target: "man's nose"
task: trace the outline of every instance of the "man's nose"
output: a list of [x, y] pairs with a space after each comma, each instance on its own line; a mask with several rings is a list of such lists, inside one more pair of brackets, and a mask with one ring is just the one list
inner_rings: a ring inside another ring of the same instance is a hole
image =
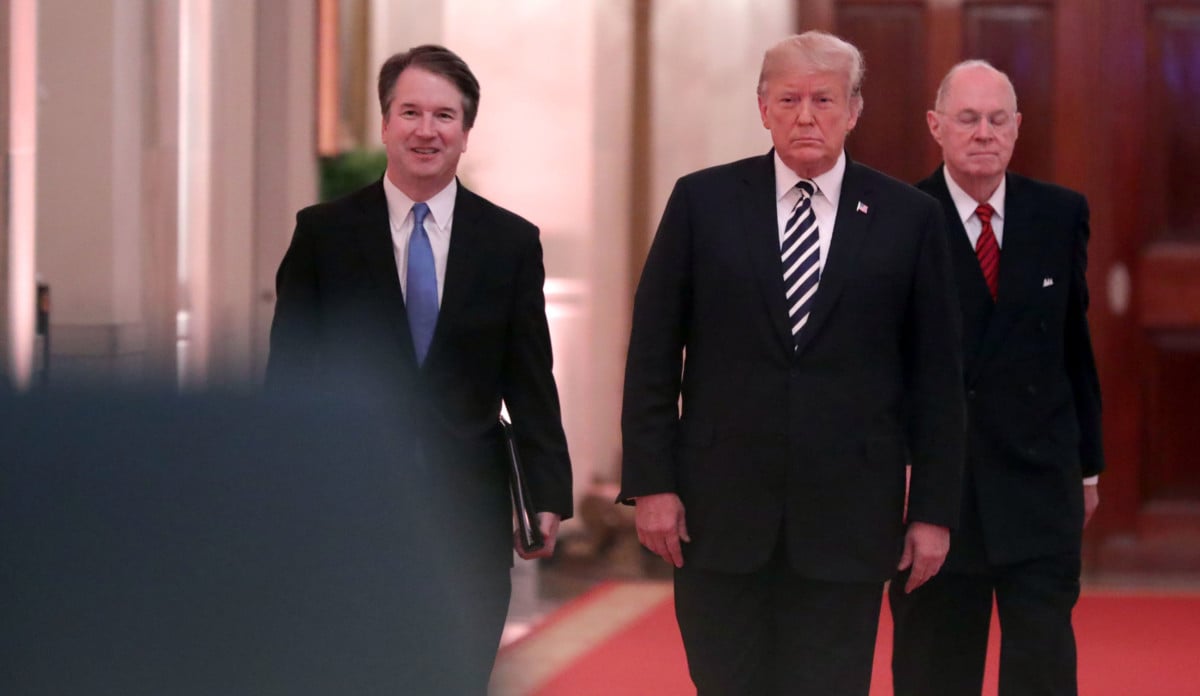
[[796, 119], [798, 123], [806, 124], [813, 122], [813, 110], [808, 100], [800, 100], [796, 110]]
[[980, 118], [973, 131], [973, 137], [982, 140], [990, 140], [995, 134], [995, 129], [988, 118]]
[[432, 114], [422, 114], [418, 120], [416, 131], [417, 134], [423, 136], [431, 136], [435, 134], [434, 123]]

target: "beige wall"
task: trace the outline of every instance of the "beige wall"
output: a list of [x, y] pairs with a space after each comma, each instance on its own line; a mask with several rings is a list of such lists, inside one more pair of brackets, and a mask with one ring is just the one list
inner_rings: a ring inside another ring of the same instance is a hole
[[[246, 384], [255, 380], [262, 367], [273, 300], [272, 275], [289, 237], [294, 210], [315, 201], [312, 87], [314, 13], [311, 4], [277, 0], [192, 0], [186, 3], [139, 0], [40, 0], [41, 110], [39, 117], [37, 267], [53, 291], [52, 329], [55, 379], [137, 381], [181, 378], [188, 384]], [[189, 314], [184, 335], [176, 336], [176, 315], [181, 308]], [[178, 352], [177, 337], [187, 348]]]
[[658, 217], [677, 178], [691, 171], [767, 152], [771, 146], [769, 133], [763, 128], [756, 106], [756, 89], [763, 52], [771, 45], [796, 31], [795, 3], [775, 0], [655, 0], [652, 24], [652, 132], [654, 158], [652, 209]]

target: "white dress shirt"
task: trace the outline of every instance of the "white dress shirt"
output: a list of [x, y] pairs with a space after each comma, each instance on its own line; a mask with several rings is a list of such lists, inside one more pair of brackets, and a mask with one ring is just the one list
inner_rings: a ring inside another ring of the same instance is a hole
[[[976, 214], [976, 209], [980, 203], [973, 198], [960, 187], [943, 167], [943, 175], [959, 216], [967, 233], [972, 249], [976, 247], [977, 242], [982, 231], [982, 223]], [[999, 185], [987, 202], [994, 210], [991, 224], [998, 248], [1003, 248], [1003, 236], [1005, 216], [1006, 177], [1001, 179]]]
[[[436, 275], [439, 307], [442, 300], [454, 208], [457, 194], [457, 181], [453, 180], [447, 186], [425, 202], [430, 210], [423, 223], [433, 251]], [[392, 184], [385, 174], [383, 182], [387, 203], [395, 259], [402, 291], [407, 299], [407, 256], [408, 244], [415, 222], [412, 212], [414, 201]]]
[[[811, 205], [818, 225], [819, 267], [822, 271], [829, 254], [841, 188], [846, 166], [846, 157], [843, 151], [835, 164], [830, 170], [814, 178], [817, 190], [812, 199]], [[795, 187], [802, 178], [786, 166], [776, 151], [774, 155], [776, 193], [777, 227], [781, 249], [785, 234], [787, 221], [799, 199], [801, 194]]]

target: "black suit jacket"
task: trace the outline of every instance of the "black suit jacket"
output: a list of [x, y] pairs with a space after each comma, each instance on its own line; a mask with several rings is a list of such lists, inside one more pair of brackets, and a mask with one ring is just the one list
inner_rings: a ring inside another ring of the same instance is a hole
[[687, 564], [735, 573], [755, 569], [767, 561], [781, 532], [785, 534], [791, 565], [807, 577], [840, 581], [880, 581], [893, 575], [904, 537], [905, 464], [912, 464], [911, 518], [948, 526], [957, 520], [964, 434], [959, 329], [942, 218], [935, 201], [908, 186], [852, 161], [847, 164], [831, 246], [809, 320], [795, 350], [787, 316], [776, 216], [772, 153], [697, 172], [680, 179], [669, 199], [637, 290], [624, 393], [622, 498], [675, 491], [684, 502], [691, 541], [685, 550]]
[[1086, 200], [1078, 192], [1008, 173], [997, 301], [991, 299], [975, 256], [940, 169], [917, 185], [943, 204], [962, 311], [968, 424], [968, 451], [962, 526], [953, 537], [948, 568], [969, 569], [987, 563], [1007, 563], [1080, 549], [1083, 512], [1081, 478], [1103, 470], [1099, 385], [1087, 322], [1088, 293], [1086, 275], [1089, 214]]
[[417, 365], [394, 256], [386, 199], [381, 180], [345, 198], [300, 210], [293, 240], [280, 266], [267, 376], [269, 386], [319, 388], [385, 409], [414, 428], [433, 492], [447, 498], [431, 498], [430, 514], [438, 515], [459, 542], [479, 545], [482, 561], [511, 563], [511, 515], [497, 419], [502, 399], [510, 410], [536, 507], [568, 517], [572, 514], [571, 471], [552, 369], [551, 346], [545, 311], [542, 251], [536, 226], [458, 186], [442, 299], [436, 328], [424, 365]]

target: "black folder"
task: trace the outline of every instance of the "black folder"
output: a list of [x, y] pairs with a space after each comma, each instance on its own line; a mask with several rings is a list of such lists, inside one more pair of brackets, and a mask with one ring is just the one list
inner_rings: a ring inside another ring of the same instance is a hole
[[505, 457], [508, 463], [510, 490], [519, 541], [523, 550], [527, 552], [537, 551], [544, 546], [544, 539], [540, 530], [533, 502], [529, 492], [526, 473], [521, 461], [514, 430], [509, 422], [501, 416], [499, 420], [503, 435]]

